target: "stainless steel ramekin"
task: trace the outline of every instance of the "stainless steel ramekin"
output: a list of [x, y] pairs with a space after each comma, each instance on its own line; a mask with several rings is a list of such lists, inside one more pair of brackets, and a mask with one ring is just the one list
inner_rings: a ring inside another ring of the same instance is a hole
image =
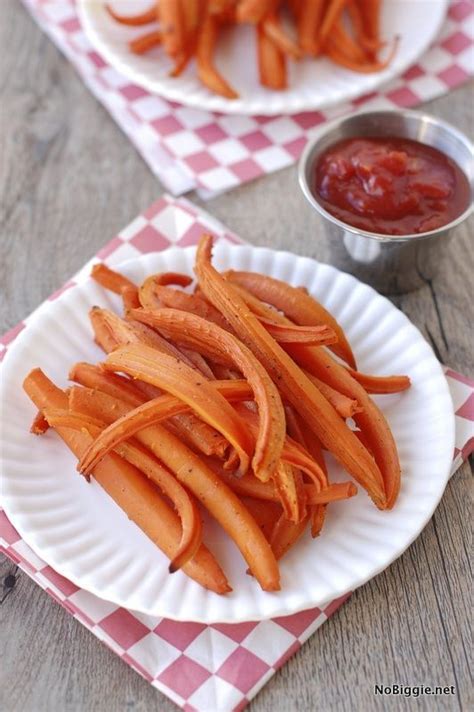
[[[445, 258], [448, 244], [456, 227], [468, 217], [473, 210], [474, 186], [474, 147], [466, 136], [449, 124], [434, 117], [420, 112], [404, 110], [360, 112], [332, 122], [322, 129], [308, 144], [299, 162], [299, 182], [304, 194], [311, 205], [323, 217], [331, 252], [331, 263], [343, 270], [351, 273], [384, 294], [400, 294], [417, 288], [433, 277]], [[343, 139], [365, 136], [409, 138], [436, 148], [454, 160], [466, 175], [471, 187], [471, 203], [461, 215], [445, 226], [429, 232], [410, 235], [396, 236], [367, 232], [346, 224], [326, 211], [313, 191], [314, 172], [317, 159], [329, 146]]]

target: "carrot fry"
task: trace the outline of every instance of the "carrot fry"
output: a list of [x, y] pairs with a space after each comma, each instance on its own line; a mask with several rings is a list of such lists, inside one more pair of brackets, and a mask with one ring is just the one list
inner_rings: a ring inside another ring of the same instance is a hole
[[299, 41], [299, 44], [304, 52], [315, 57], [318, 53], [318, 49], [317, 36], [323, 14], [325, 4], [325, 0], [307, 0], [300, 4], [300, 8], [295, 8]]
[[361, 373], [352, 369], [347, 369], [350, 374], [364, 389], [368, 394], [387, 394], [398, 393], [408, 389], [411, 385], [410, 377], [404, 375], [384, 376], [377, 376]]
[[91, 277], [102, 286], [107, 289], [120, 295], [123, 287], [136, 287], [133, 282], [124, 276], [108, 267], [103, 263], [97, 263], [92, 268], [91, 273]]
[[237, 22], [246, 22], [254, 24], [259, 23], [267, 14], [274, 12], [281, 0], [242, 0], [237, 5], [236, 16]]
[[379, 32], [380, 12], [381, 4], [380, 0], [356, 0], [360, 12], [362, 16], [366, 34], [371, 39], [375, 40], [379, 39]]
[[274, 44], [280, 51], [296, 60], [302, 59], [302, 50], [298, 45], [287, 33], [282, 26], [279, 17], [276, 12], [264, 17], [262, 24], [262, 29], [267, 38], [273, 42]]
[[140, 301], [143, 308], [150, 309], [164, 307], [177, 309], [191, 313], [201, 317], [216, 324], [225, 330], [229, 330], [229, 325], [217, 309], [216, 309], [199, 295], [186, 293], [182, 291], [159, 285], [154, 282], [146, 279], [140, 290]]
[[239, 98], [236, 92], [219, 73], [215, 67], [213, 61], [214, 51], [217, 39], [218, 27], [218, 21], [214, 15], [207, 15], [202, 24], [198, 34], [196, 53], [198, 71], [198, 75], [203, 84], [212, 91], [225, 97], [231, 99]]
[[287, 88], [286, 56], [264, 30], [260, 23], [257, 27], [257, 52], [260, 81], [262, 85], [274, 90], [281, 90]]
[[107, 11], [113, 19], [122, 24], [133, 26], [138, 26], [148, 24], [157, 20], [157, 13], [156, 2], [149, 9], [138, 15], [122, 15], [114, 11], [110, 5], [104, 5]]
[[122, 299], [124, 311], [126, 313], [129, 309], [136, 308], [140, 305], [138, 295], [138, 289], [134, 286], [127, 286], [122, 287], [121, 292]]
[[303, 483], [301, 472], [295, 468], [283, 462], [280, 462], [274, 473], [272, 478], [277, 492], [286, 518], [294, 522], [298, 522], [302, 519], [306, 517], [306, 495]]
[[162, 33], [157, 30], [151, 32], [141, 36], [134, 39], [129, 42], [129, 47], [132, 53], [140, 55], [143, 54], [160, 44], [162, 41]]
[[278, 391], [265, 369], [251, 351], [235, 337], [217, 326], [194, 315], [170, 309], [152, 311], [133, 310], [132, 316], [156, 328], [189, 347], [194, 348], [214, 358], [222, 358], [226, 361], [224, 365], [236, 366], [243, 374], [251, 387], [257, 404], [260, 420], [252, 466], [258, 477], [265, 480], [270, 477], [279, 461], [285, 433], [284, 411]]
[[[279, 571], [271, 549], [258, 526], [239, 499], [212, 469], [168, 431], [160, 425], [155, 425], [136, 434], [136, 439], [147, 448], [174, 473], [178, 480], [197, 497], [234, 541], [237, 545], [254, 575], [264, 590], [279, 590]], [[90, 415], [97, 417], [109, 424], [127, 413], [131, 409], [128, 404], [101, 393], [96, 393], [90, 404]], [[73, 393], [71, 393], [71, 406], [73, 403]]]
[[289, 521], [283, 513], [276, 523], [271, 535], [270, 542], [274, 555], [277, 560], [281, 559], [296, 542], [300, 539], [304, 532], [308, 521], [308, 516], [297, 523]]
[[[145, 402], [114, 422], [94, 443], [81, 460], [79, 464], [79, 470], [84, 473], [88, 473], [108, 452], [144, 428], [148, 427], [179, 413], [189, 409], [189, 405], [173, 395], [163, 395], [153, 400]], [[212, 382], [213, 387], [220, 393], [224, 394], [230, 399], [248, 399], [252, 394], [250, 387], [243, 381], [231, 381], [229, 382]]]
[[48, 422], [44, 416], [43, 412], [40, 410], [38, 410], [31, 425], [30, 430], [31, 434], [40, 435], [44, 434], [48, 430], [49, 426]]
[[238, 452], [240, 460], [240, 469], [243, 474], [247, 470], [253, 450], [253, 440], [244, 423], [232, 407], [219, 392], [212, 387], [211, 382], [207, 381], [193, 369], [171, 355], [162, 353], [158, 359], [155, 350], [141, 344], [133, 344], [120, 348], [109, 354], [104, 364], [104, 368], [122, 372], [163, 389], [187, 403], [197, 415], [223, 435]]
[[260, 300], [271, 304], [283, 312], [294, 322], [301, 325], [329, 325], [336, 334], [338, 340], [336, 344], [330, 346], [331, 350], [349, 365], [355, 369], [355, 359], [350, 346], [342, 328], [331, 314], [318, 302], [311, 296], [300, 290], [274, 278], [250, 272], [241, 272], [230, 270], [224, 275], [227, 280], [234, 284], [238, 284]]
[[318, 42], [320, 46], [324, 46], [325, 42], [332, 31], [335, 24], [339, 18], [348, 0], [331, 0], [324, 15], [321, 27], [318, 34]]
[[397, 51], [399, 43], [399, 37], [395, 37], [392, 42], [392, 46], [385, 60], [381, 61], [373, 61], [363, 62], [350, 58], [335, 45], [333, 41], [328, 42], [326, 50], [327, 55], [336, 63], [355, 72], [362, 73], [372, 73], [381, 71], [387, 67], [392, 61]]
[[170, 272], [163, 273], [159, 273], [152, 276], [154, 283], [158, 285], [167, 286], [172, 285], [176, 285], [180, 286], [184, 288], [188, 286], [193, 283], [193, 278], [188, 275], [182, 273]]
[[242, 501], [244, 505], [250, 513], [257, 523], [265, 537], [269, 541], [276, 522], [279, 518], [281, 514], [281, 507], [275, 502], [261, 500], [243, 496]]
[[184, 21], [181, 0], [160, 0], [159, 4], [160, 24], [163, 46], [166, 53], [173, 58], [177, 56], [183, 51], [185, 38], [184, 35]]
[[392, 508], [397, 498], [400, 486], [400, 466], [395, 441], [385, 418], [381, 411], [368, 395], [362, 386], [351, 375], [347, 370], [321, 349], [309, 347], [290, 345], [287, 350], [295, 360], [316, 376], [334, 388], [348, 397], [356, 399], [364, 410], [354, 414], [353, 418], [370, 443], [370, 449], [382, 474], [386, 496], [386, 508]]
[[[280, 392], [295, 407], [322, 442], [334, 455], [345, 468], [367, 491], [378, 507], [384, 508], [386, 504], [381, 473], [371, 456], [341, 419], [334, 409], [288, 355], [271, 337], [248, 308], [238, 293], [233, 290], [231, 281], [226, 280], [211, 265], [212, 236], [203, 236], [198, 247], [195, 270], [202, 290], [210, 301], [220, 310], [242, 340], [256, 355], [259, 360], [279, 385]], [[291, 349], [309, 349], [313, 347], [291, 345]], [[308, 295], [298, 292], [303, 298]], [[316, 352], [322, 350], [317, 348], [312, 349]], [[273, 301], [267, 298], [267, 302]]]
[[307, 376], [333, 406], [343, 419], [352, 418], [355, 413], [361, 412], [362, 408], [356, 400], [349, 398], [308, 372], [305, 372]]
[[301, 326], [277, 324], [263, 317], [258, 317], [260, 322], [278, 343], [303, 343], [309, 345], [318, 345], [318, 346], [335, 344], [337, 341], [337, 336], [331, 327], [325, 325], [317, 326]]
[[[100, 485], [126, 514], [170, 559], [174, 557], [181, 542], [182, 532], [179, 518], [160, 496], [156, 487], [134, 467], [115, 454], [110, 454], [94, 471], [93, 476]], [[201, 545], [194, 557], [182, 568], [184, 572], [203, 586], [217, 593], [225, 593], [231, 590], [225, 576], [217, 562], [205, 546]], [[23, 385], [25, 392], [39, 409], [68, 409], [68, 400], [66, 394], [54, 385], [39, 369], [34, 369], [26, 378]], [[91, 438], [83, 432], [74, 431], [68, 428], [58, 428], [57, 433], [77, 457], [81, 456], [91, 442]]]
[[[119, 375], [88, 364], [79, 363], [72, 368], [69, 375], [70, 380], [74, 381], [87, 388], [99, 390], [114, 397], [122, 399], [135, 408], [151, 398], [157, 398], [162, 392], [150, 384], [139, 381], [131, 381]], [[215, 455], [223, 459], [229, 447], [227, 440], [214, 429], [191, 413], [183, 413], [173, 417], [167, 423], [167, 428], [171, 425], [175, 428], [178, 435], [189, 446], [195, 448], [206, 455]]]
[[118, 343], [111, 331], [109, 325], [105, 323], [101, 308], [96, 307], [89, 310], [89, 319], [93, 330], [95, 343], [106, 353], [114, 350], [118, 345]]
[[[169, 572], [173, 573], [184, 566], [194, 556], [202, 541], [202, 526], [200, 516], [196, 504], [185, 489], [166, 468], [161, 465], [148, 451], [137, 443], [132, 440], [118, 445], [115, 452], [142, 472], [159, 487], [164, 494], [169, 497], [177, 511], [181, 521], [182, 529], [182, 535], [179, 548], [169, 566]], [[88, 432], [91, 437], [97, 438], [107, 426], [101, 421], [89, 415], [68, 411], [46, 410], [45, 414], [50, 425], [55, 428], [64, 427]]]

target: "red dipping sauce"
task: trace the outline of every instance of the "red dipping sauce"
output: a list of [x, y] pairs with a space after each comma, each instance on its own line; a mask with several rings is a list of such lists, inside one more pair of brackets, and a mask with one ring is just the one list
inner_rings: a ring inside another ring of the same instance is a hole
[[330, 213], [343, 222], [366, 231], [391, 235], [405, 235], [431, 231], [449, 223], [463, 213], [471, 203], [470, 188], [467, 178], [455, 162], [438, 150], [416, 141], [400, 138], [354, 138], [341, 141], [330, 147], [320, 156], [316, 166], [314, 189], [321, 205]]

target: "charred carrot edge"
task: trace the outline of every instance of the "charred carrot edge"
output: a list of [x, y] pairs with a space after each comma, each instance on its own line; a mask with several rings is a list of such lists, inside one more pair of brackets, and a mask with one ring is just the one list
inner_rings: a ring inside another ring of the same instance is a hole
[[139, 55], [143, 54], [160, 44], [162, 41], [162, 33], [158, 29], [135, 38], [129, 42], [128, 46], [132, 53]]
[[123, 287], [137, 287], [134, 283], [123, 275], [109, 268], [103, 263], [98, 263], [92, 266], [91, 277], [102, 286], [106, 289], [120, 295]]
[[154, 3], [149, 9], [138, 15], [122, 15], [113, 10], [113, 8], [108, 4], [105, 5], [106, 10], [113, 19], [119, 23], [131, 26], [139, 26], [151, 23], [158, 19], [157, 3]]
[[212, 91], [227, 98], [232, 99], [238, 98], [238, 94], [219, 73], [215, 67], [213, 57], [217, 39], [218, 27], [218, 21], [214, 15], [207, 15], [204, 20], [198, 33], [196, 52], [196, 56], [198, 71], [198, 75], [203, 84]]
[[163, 309], [152, 311], [134, 310], [131, 316], [156, 328], [189, 347], [194, 348], [214, 358], [223, 358], [225, 365], [236, 366], [243, 374], [253, 391], [259, 414], [259, 428], [252, 465], [255, 472], [260, 479], [268, 479], [273, 472], [280, 457], [285, 434], [284, 411], [279, 393], [267, 372], [248, 347], [243, 344], [234, 336], [216, 325], [202, 319], [198, 316], [172, 309]]
[[[98, 483], [127, 515], [163, 552], [171, 560], [178, 549], [181, 539], [181, 527], [179, 518], [160, 496], [155, 486], [134, 467], [115, 454], [111, 454], [95, 470], [93, 474]], [[215, 559], [203, 544], [194, 556], [183, 568], [184, 572], [202, 586], [217, 593], [223, 594], [231, 590], [224, 573]], [[68, 409], [68, 400], [66, 394], [53, 384], [40, 369], [34, 369], [26, 378], [23, 385], [25, 391], [36, 407], [43, 410], [47, 408]], [[77, 458], [79, 458], [92, 441], [86, 433], [58, 428], [57, 433]]]
[[286, 56], [264, 30], [261, 24], [259, 24], [256, 31], [257, 53], [259, 72], [259, 78], [262, 85], [274, 90], [282, 90], [288, 87], [287, 78]]
[[276, 559], [279, 560], [293, 547], [303, 534], [306, 528], [308, 521], [308, 516], [297, 523], [290, 521], [282, 514], [274, 526], [270, 540], [270, 544]]
[[[236, 291], [232, 287], [232, 282], [227, 280], [214, 269], [211, 264], [212, 237], [204, 234], [198, 246], [195, 269], [201, 289], [207, 297], [222, 313], [242, 340], [256, 355], [259, 360], [279, 385], [280, 393], [295, 407], [318, 437], [326, 448], [330, 450], [348, 472], [366, 489], [376, 505], [382, 509], [386, 506], [382, 477], [378, 467], [371, 456], [341, 419], [335, 410], [290, 357], [273, 339], [265, 330]], [[292, 345], [292, 349], [312, 348]], [[267, 297], [266, 302], [273, 301]], [[297, 293], [306, 296], [301, 292]]]
[[262, 23], [262, 29], [266, 36], [277, 46], [280, 51], [296, 60], [300, 60], [303, 54], [302, 50], [294, 40], [290, 37], [282, 26], [280, 19], [277, 13], [273, 13], [263, 18]]
[[[139, 381], [130, 381], [124, 377], [102, 369], [98, 366], [82, 363], [73, 365], [69, 375], [69, 379], [89, 388], [101, 390], [109, 395], [125, 400], [135, 407], [146, 401], [161, 395], [160, 390], [149, 384]], [[197, 449], [206, 455], [215, 455], [223, 459], [229, 447], [228, 441], [214, 429], [191, 413], [185, 413], [173, 417], [167, 426], [172, 424], [176, 429], [179, 436], [187, 444]]]
[[[202, 542], [202, 526], [200, 516], [196, 504], [182, 485], [177, 481], [173, 475], [142, 447], [132, 440], [121, 444], [116, 448], [116, 453], [139, 470], [158, 486], [163, 493], [170, 498], [181, 520], [182, 534], [179, 547], [169, 566], [169, 572], [174, 573], [185, 565], [195, 554]], [[83, 432], [88, 432], [91, 437], [97, 438], [107, 426], [101, 421], [87, 413], [76, 413], [69, 411], [48, 410], [44, 411], [50, 425], [55, 428], [69, 428]]]
[[334, 317], [310, 295], [277, 279], [255, 273], [229, 270], [224, 276], [229, 282], [238, 284], [260, 300], [271, 304], [282, 311], [294, 322], [301, 325], [329, 325], [337, 335], [338, 342], [329, 348], [350, 366], [355, 368], [355, 359], [351, 348], [342, 328]]
[[376, 376], [362, 373], [351, 369], [347, 369], [353, 379], [357, 381], [364, 389], [368, 394], [390, 394], [402, 392], [410, 388], [411, 384], [410, 377], [403, 375], [381, 376]]
[[[120, 444], [144, 428], [149, 427], [173, 416], [189, 410], [189, 404], [172, 395], [162, 395], [155, 399], [141, 404], [113, 423], [97, 438], [81, 459], [78, 469], [84, 473], [90, 472], [105, 455]], [[246, 382], [239, 381], [221, 382], [216, 381], [211, 385], [220, 393], [229, 399], [245, 400], [252, 396], [252, 391]]]
[[[147, 448], [169, 469], [173, 472], [179, 481], [197, 497], [210, 513], [236, 543], [255, 577], [263, 589], [271, 591], [279, 590], [280, 582], [278, 566], [268, 543], [258, 526], [237, 496], [199, 457], [162, 426], [156, 425], [136, 433], [136, 439]], [[90, 404], [91, 414], [110, 424], [130, 410], [130, 406], [124, 402], [96, 391]], [[71, 391], [71, 406], [73, 396]]]
[[142, 344], [131, 344], [119, 348], [108, 355], [103, 365], [105, 369], [122, 372], [163, 389], [187, 403], [199, 417], [224, 436], [239, 454], [241, 473], [247, 470], [253, 451], [253, 440], [244, 423], [224, 397], [200, 374], [175, 357], [164, 353], [158, 358], [155, 350]]
[[30, 427], [30, 433], [37, 435], [41, 435], [48, 431], [49, 426], [48, 422], [41, 410], [38, 410], [34, 418]]
[[386, 496], [386, 508], [392, 508], [397, 498], [400, 487], [400, 465], [396, 445], [392, 434], [385, 417], [363, 388], [350, 374], [347, 370], [321, 349], [292, 345], [287, 348], [292, 357], [313, 374], [350, 398], [355, 398], [362, 407], [362, 411], [354, 414], [353, 418], [364, 434], [370, 444], [370, 449], [382, 474]]

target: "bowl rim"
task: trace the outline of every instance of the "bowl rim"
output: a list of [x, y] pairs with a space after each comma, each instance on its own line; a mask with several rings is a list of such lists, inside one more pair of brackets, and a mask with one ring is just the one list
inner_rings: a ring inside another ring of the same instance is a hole
[[[308, 166], [314, 149], [322, 138], [329, 135], [342, 124], [357, 117], [383, 115], [393, 115], [398, 114], [415, 120], [419, 122], [426, 121], [439, 127], [459, 140], [469, 152], [474, 166], [474, 145], [464, 133], [450, 123], [423, 111], [392, 109], [382, 109], [378, 110], [363, 110], [336, 118], [317, 131], [313, 138], [308, 141], [299, 160], [298, 169], [298, 183], [304, 195], [310, 204], [327, 220], [347, 232], [379, 242], [389, 242], [398, 243], [410, 240], [422, 240], [438, 236], [456, 227], [470, 216], [474, 208], [474, 202], [472, 198], [466, 209], [452, 221], [433, 230], [421, 233], [409, 233], [401, 235], [393, 235], [363, 230], [341, 220], [330, 213], [319, 203], [309, 185], [306, 176]], [[466, 176], [471, 187], [472, 194], [472, 181]]]

